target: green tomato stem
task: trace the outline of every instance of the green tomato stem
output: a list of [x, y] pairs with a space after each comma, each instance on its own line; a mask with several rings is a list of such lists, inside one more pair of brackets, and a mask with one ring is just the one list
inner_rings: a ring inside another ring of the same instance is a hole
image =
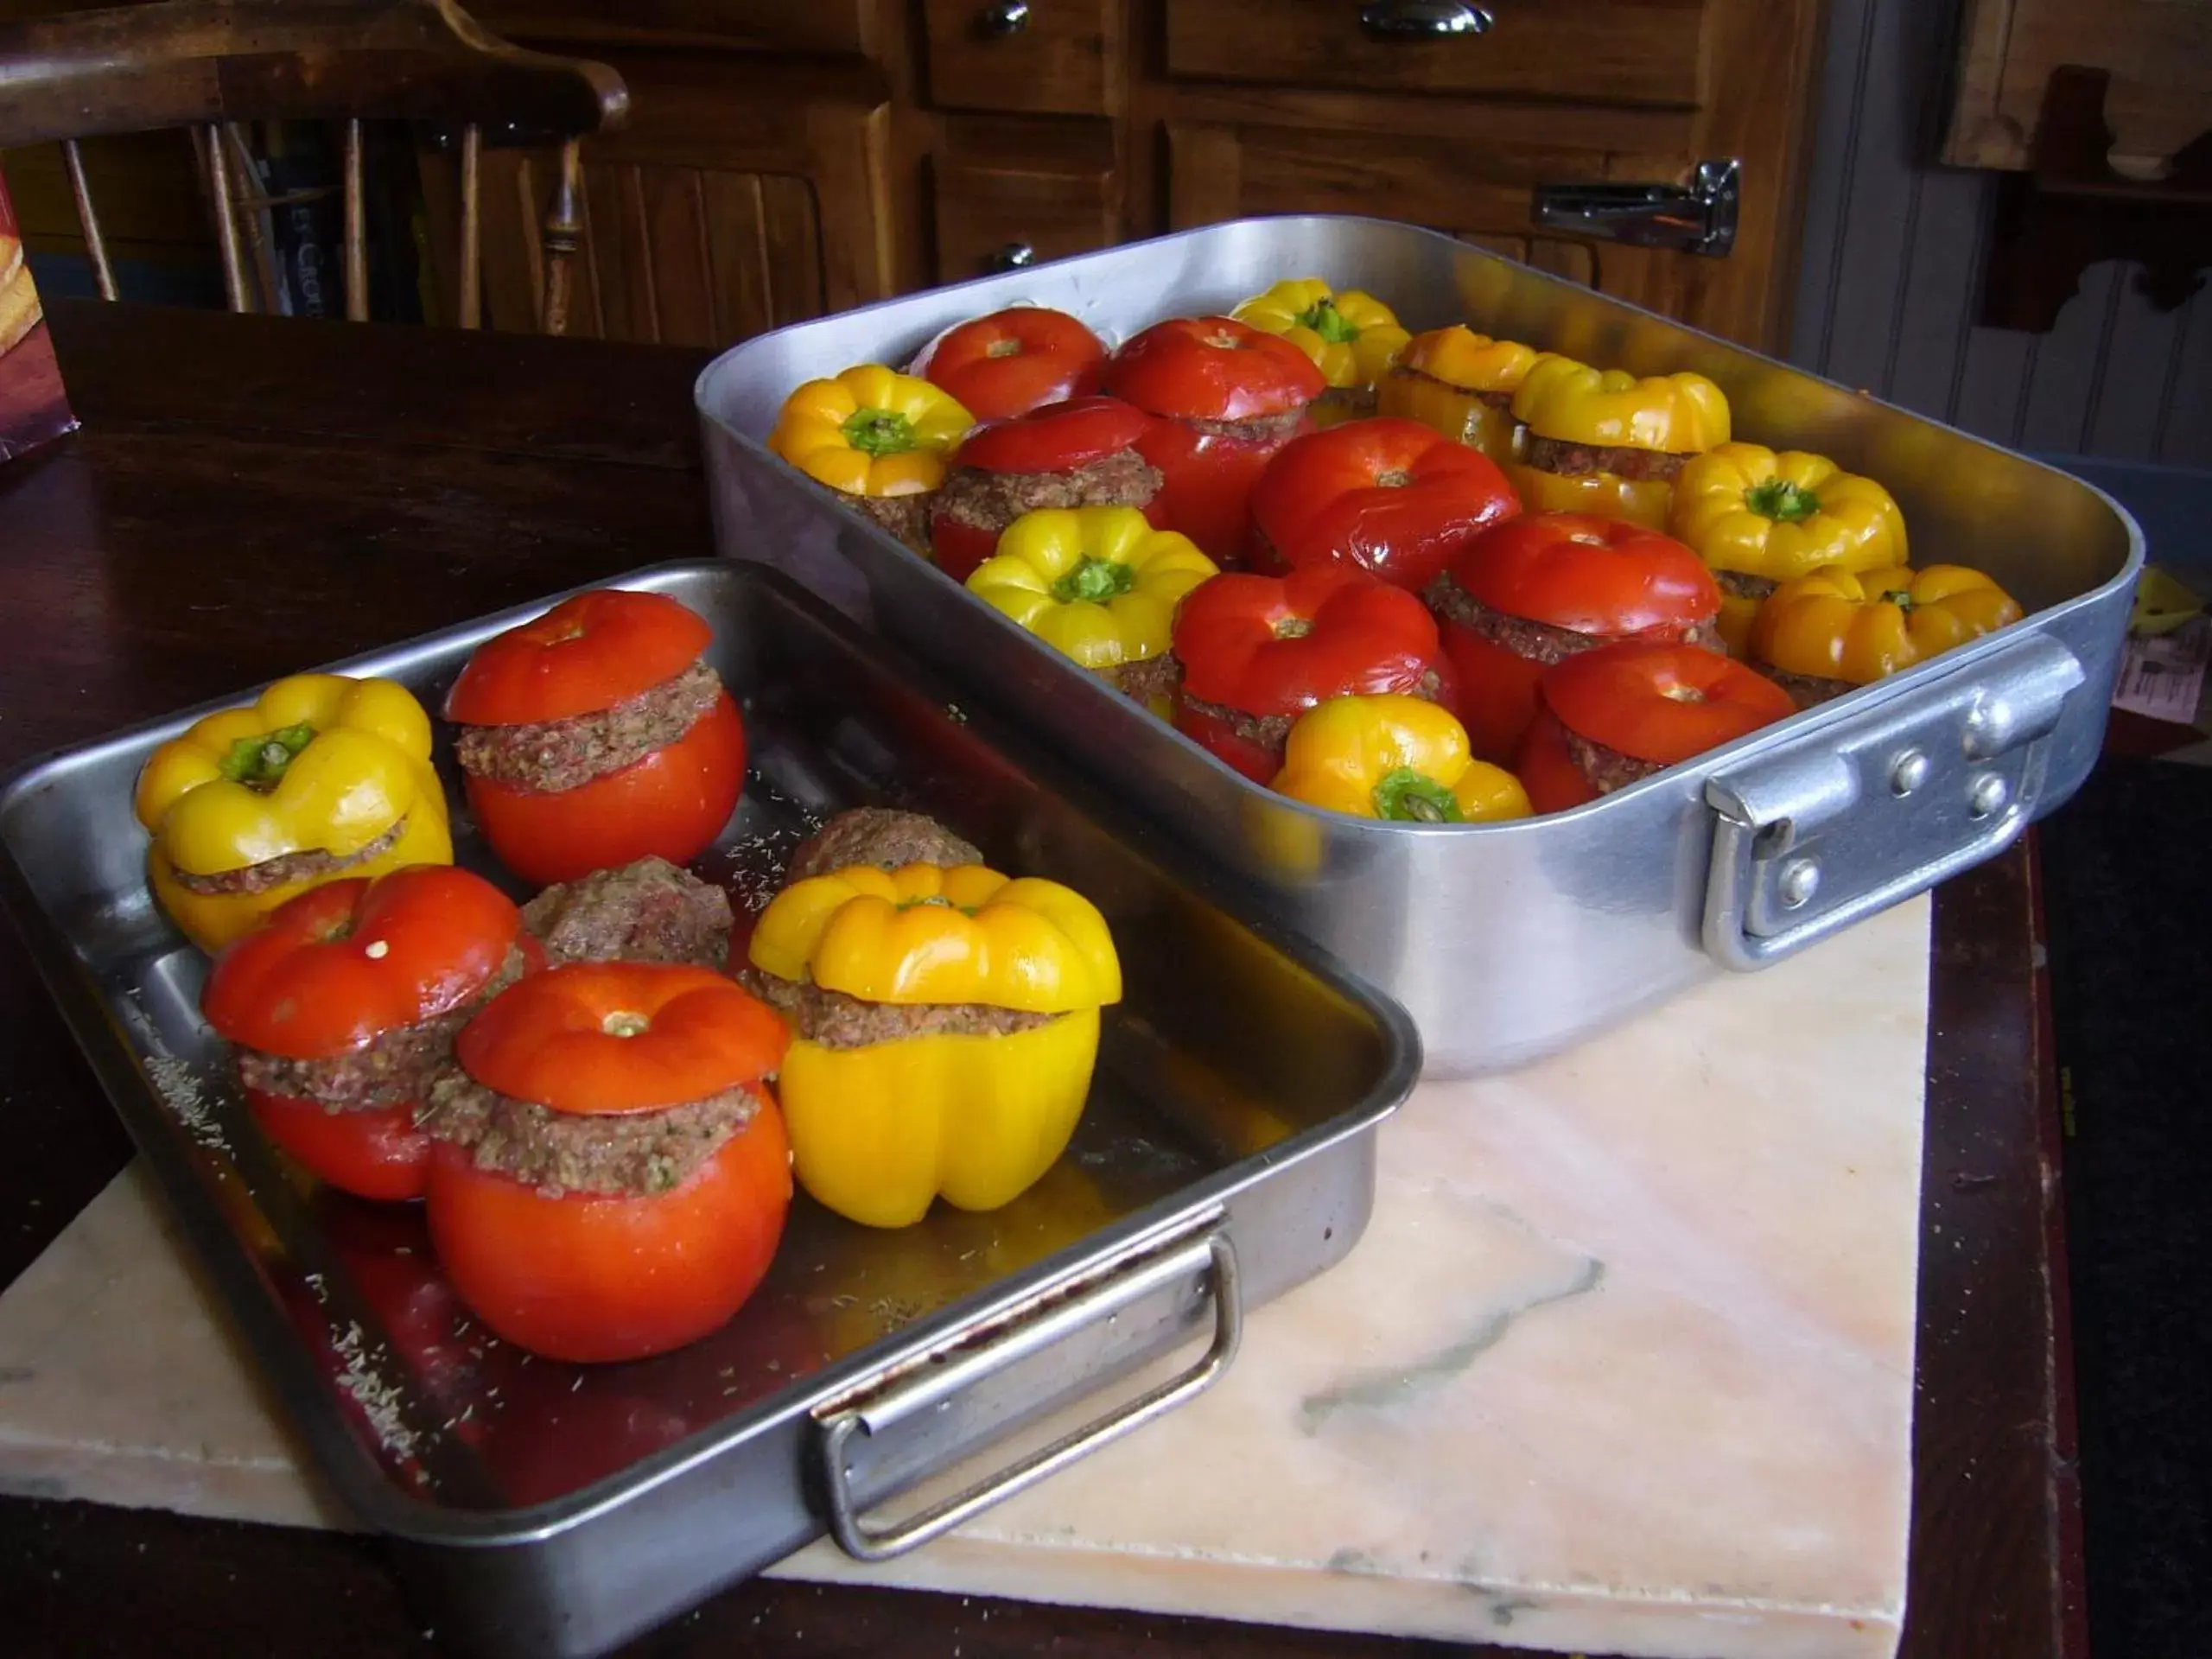
[[1378, 817], [1387, 820], [1439, 823], [1464, 822], [1459, 804], [1450, 791], [1439, 781], [1410, 767], [1399, 767], [1388, 773], [1375, 785], [1372, 793]]

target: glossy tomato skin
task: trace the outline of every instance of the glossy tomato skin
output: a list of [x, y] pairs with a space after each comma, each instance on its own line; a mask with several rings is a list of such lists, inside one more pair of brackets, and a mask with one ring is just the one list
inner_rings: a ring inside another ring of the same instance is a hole
[[1677, 764], [1796, 713], [1794, 700], [1774, 682], [1718, 652], [1681, 643], [1624, 641], [1574, 656], [1545, 671], [1541, 692], [1547, 709], [1565, 729], [1636, 760], [1662, 766]]
[[1179, 702], [1173, 719], [1178, 729], [1243, 776], [1262, 785], [1267, 785], [1281, 768], [1281, 754], [1243, 735], [1233, 725], [1212, 713]]
[[571, 880], [595, 870], [617, 868], [652, 854], [683, 864], [708, 848], [734, 811], [744, 781], [747, 749], [742, 719], [726, 692], [682, 738], [626, 767], [564, 791], [527, 791], [472, 775], [465, 780], [466, 796], [481, 831], [503, 865], [524, 879], [541, 885]]
[[[1118, 398], [1093, 395], [1046, 406], [1022, 416], [979, 425], [963, 441], [955, 467], [1014, 477], [1065, 474], [1134, 448], [1154, 423], [1152, 417]], [[998, 532], [944, 513], [932, 515], [930, 530], [931, 558], [947, 575], [962, 582], [995, 552]]]
[[1176, 620], [1173, 641], [1187, 695], [1261, 716], [1299, 713], [1331, 696], [1411, 691], [1435, 663], [1439, 650], [1437, 624], [1418, 600], [1351, 565], [1324, 563], [1277, 576], [1241, 573], [1213, 578], [1185, 597]]
[[573, 1192], [553, 1198], [501, 1173], [478, 1169], [467, 1151], [441, 1141], [434, 1150], [426, 1213], [441, 1261], [461, 1299], [495, 1334], [534, 1353], [576, 1363], [608, 1363], [642, 1358], [682, 1347], [725, 1324], [760, 1285], [779, 1240], [792, 1195], [789, 1147], [780, 1113], [762, 1090], [762, 1106], [745, 1127], [674, 1192], [634, 1198]]
[[1350, 422], [1294, 439], [1273, 456], [1251, 495], [1254, 564], [1262, 569], [1298, 568], [1330, 561], [1352, 563], [1397, 586], [1420, 594], [1478, 534], [1519, 513], [1520, 503], [1499, 467], [1483, 454], [1411, 419], [1377, 417]]
[[1673, 628], [1683, 633], [1711, 625], [1719, 609], [1719, 593], [1713, 575], [1695, 553], [1672, 537], [1624, 520], [1568, 513], [1541, 513], [1510, 518], [1472, 539], [1451, 565], [1453, 581], [1479, 603], [1510, 615], [1592, 636], [1618, 638]]
[[936, 342], [921, 369], [925, 378], [951, 396], [981, 422], [1011, 417], [1090, 391], [1107, 353], [1102, 340], [1078, 320], [1060, 311], [1041, 307], [1014, 307], [977, 318], [952, 329]]
[[1455, 709], [1469, 735], [1471, 750], [1478, 759], [1509, 766], [1539, 707], [1539, 687], [1544, 666], [1535, 660], [1520, 656], [1453, 620], [1442, 626], [1443, 653], [1452, 667], [1458, 687]]
[[695, 612], [664, 594], [601, 588], [575, 595], [538, 617], [484, 642], [472, 655], [447, 697], [443, 709], [449, 721], [480, 725], [531, 724], [602, 711], [678, 676], [709, 647], [712, 630]]
[[315, 1176], [334, 1187], [363, 1198], [385, 1202], [406, 1202], [421, 1198], [427, 1189], [431, 1139], [415, 1126], [413, 1103], [332, 1113], [317, 1101], [245, 1088], [242, 1091], [250, 1113], [264, 1135]]
[[1511, 767], [1528, 792], [1534, 812], [1540, 814], [1564, 811], [1598, 798], [1598, 792], [1575, 765], [1559, 722], [1548, 710], [1540, 709], [1524, 734]]
[[1146, 515], [1155, 527], [1185, 534], [1217, 563], [1230, 569], [1241, 563], [1250, 537], [1250, 498], [1269, 461], [1283, 445], [1312, 427], [1303, 416], [1296, 427], [1277, 438], [1242, 438], [1206, 432], [1176, 420], [1158, 420], [1137, 446], [1140, 454], [1162, 474], [1162, 486]]

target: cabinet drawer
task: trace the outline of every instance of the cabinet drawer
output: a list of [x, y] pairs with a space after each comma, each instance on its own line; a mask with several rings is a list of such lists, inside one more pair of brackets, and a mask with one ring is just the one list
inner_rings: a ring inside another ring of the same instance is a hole
[[1707, 0], [1483, 0], [1494, 22], [1488, 32], [1426, 39], [1377, 36], [1363, 19], [1393, 4], [1389, 0], [1166, 0], [1166, 67], [1173, 77], [1268, 83], [1333, 90], [1517, 95], [1664, 105], [1694, 105], [1699, 102], [1702, 27]]
[[1118, 98], [1122, 62], [1121, 0], [1033, 0], [1025, 5], [1000, 0], [924, 0], [931, 98], [941, 107], [1039, 113], [1106, 114]]
[[808, 0], [802, 5], [785, 0], [626, 0], [619, 8], [591, 3], [589, 0], [481, 0], [469, 8], [473, 15], [498, 35], [523, 40], [582, 42], [599, 41], [714, 43], [836, 55], [872, 55], [874, 45], [870, 0]]
[[1037, 263], [1109, 246], [1120, 237], [1120, 188], [1112, 157], [1110, 134], [1101, 124], [1074, 134], [1039, 130], [1046, 124], [972, 120], [949, 124], [945, 141], [932, 167], [938, 274], [942, 282], [963, 281], [1002, 267], [1000, 256], [1021, 248]]

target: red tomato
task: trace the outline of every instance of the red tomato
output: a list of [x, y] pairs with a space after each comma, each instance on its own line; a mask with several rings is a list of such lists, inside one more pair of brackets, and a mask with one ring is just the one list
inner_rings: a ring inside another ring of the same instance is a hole
[[1184, 670], [1183, 686], [1187, 695], [1261, 716], [1300, 713], [1332, 696], [1408, 691], [1415, 686], [1438, 655], [1437, 623], [1418, 600], [1351, 565], [1322, 564], [1293, 571], [1285, 577], [1234, 573], [1212, 578], [1187, 594], [1176, 619], [1172, 646]]
[[270, 1139], [305, 1168], [332, 1186], [360, 1198], [384, 1202], [404, 1202], [421, 1198], [427, 1189], [431, 1139], [415, 1126], [415, 1103], [333, 1112], [317, 1101], [245, 1088], [241, 1092], [256, 1123]]
[[955, 457], [957, 465], [1002, 474], [1029, 474], [1066, 471], [1129, 449], [1153, 423], [1150, 416], [1126, 402], [1103, 395], [1077, 398], [1042, 407], [1019, 416], [981, 423], [966, 435]]
[[1294, 439], [1276, 453], [1255, 487], [1250, 499], [1255, 561], [1263, 568], [1296, 568], [1328, 561], [1349, 562], [1413, 593], [1422, 592], [1476, 534], [1519, 513], [1520, 503], [1501, 470], [1482, 454], [1412, 420], [1379, 417], [1351, 422]]
[[963, 323], [938, 340], [919, 368], [924, 377], [950, 395], [980, 421], [1015, 416], [1090, 390], [1106, 353], [1103, 342], [1078, 320], [1060, 311], [1041, 307], [1013, 307]]
[[602, 711], [678, 676], [707, 650], [713, 638], [707, 622], [675, 600], [656, 594], [605, 588], [575, 595], [543, 615], [487, 640], [476, 649], [448, 695], [443, 709], [448, 719], [476, 726], [530, 724]]
[[683, 1184], [671, 1192], [634, 1198], [573, 1192], [553, 1198], [501, 1173], [478, 1169], [469, 1152], [443, 1142], [435, 1147], [428, 1204], [429, 1226], [447, 1274], [468, 1306], [499, 1336], [537, 1354], [582, 1363], [637, 1359], [681, 1347], [724, 1324], [760, 1285], [779, 1241], [792, 1192], [789, 1148], [780, 1114], [766, 1098], [753, 1120]]
[[1446, 622], [1442, 630], [1443, 651], [1459, 682], [1456, 711], [1469, 734], [1471, 748], [1478, 758], [1508, 766], [1538, 709], [1538, 687], [1544, 665], [1533, 659], [1521, 657], [1457, 622]]
[[1146, 515], [1156, 527], [1182, 532], [1218, 563], [1233, 566], [1240, 561], [1250, 537], [1250, 496], [1269, 461], [1282, 445], [1310, 427], [1306, 421], [1281, 437], [1263, 440], [1236, 438], [1204, 432], [1177, 421], [1157, 421], [1137, 446], [1140, 454], [1162, 474], [1162, 486]]
[[457, 1057], [472, 1078], [503, 1094], [574, 1115], [619, 1114], [671, 1106], [702, 1098], [775, 1071], [789, 1043], [789, 1031], [781, 1017], [734, 982], [708, 969], [665, 963], [580, 961], [522, 979], [495, 999], [464, 1028], [456, 1044]]
[[1327, 384], [1320, 371], [1293, 344], [1228, 317], [1177, 318], [1154, 325], [1124, 343], [1106, 363], [1103, 389], [1153, 415], [1188, 421], [1244, 422], [1270, 418], [1305, 408], [1325, 391]]
[[619, 868], [651, 854], [683, 864], [703, 850], [727, 823], [742, 790], [747, 753], [743, 726], [735, 705], [726, 694], [682, 738], [629, 766], [569, 790], [550, 792], [523, 791], [472, 775], [464, 779], [467, 798], [481, 830], [503, 864], [525, 880], [542, 884], [570, 880], [595, 870]]
[[1595, 790], [1575, 765], [1557, 719], [1547, 710], [1540, 709], [1528, 728], [1513, 760], [1512, 769], [1529, 794], [1533, 810], [1539, 814], [1563, 811], [1599, 798]]
[[1739, 662], [1695, 645], [1624, 640], [1569, 658], [1544, 672], [1541, 691], [1544, 702], [1565, 729], [1638, 760], [1669, 766], [1796, 713], [1794, 701], [1778, 685]]
[[1244, 777], [1265, 786], [1282, 768], [1281, 749], [1256, 742], [1219, 715], [1178, 702], [1173, 720], [1178, 729]]
[[1720, 606], [1715, 579], [1695, 553], [1676, 540], [1626, 520], [1569, 513], [1543, 513], [1508, 519], [1471, 541], [1451, 567], [1454, 582], [1479, 603], [1512, 616], [1592, 635], [1618, 637], [1665, 628], [1687, 630], [1713, 620]]

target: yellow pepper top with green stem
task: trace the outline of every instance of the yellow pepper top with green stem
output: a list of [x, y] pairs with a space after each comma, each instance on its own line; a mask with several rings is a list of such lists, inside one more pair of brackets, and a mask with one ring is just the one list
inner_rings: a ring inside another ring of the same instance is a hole
[[1622, 370], [1600, 370], [1547, 353], [1529, 366], [1514, 398], [1513, 413], [1536, 436], [1592, 447], [1640, 448], [1670, 454], [1694, 454], [1728, 442], [1731, 435], [1728, 403], [1717, 385], [1702, 376], [1688, 372], [1639, 378]]
[[[247, 930], [279, 903], [326, 880], [378, 874], [404, 863], [450, 863], [452, 855], [446, 798], [430, 762], [431, 731], [427, 714], [406, 690], [392, 681], [310, 674], [278, 680], [252, 706], [208, 715], [154, 752], [139, 774], [134, 795], [134, 813], [153, 836], [149, 872], [156, 895], [188, 935], [210, 950]], [[197, 891], [207, 880], [308, 855], [311, 868], [257, 890]]]
[[818, 482], [843, 493], [867, 498], [893, 497], [932, 492], [942, 484], [950, 454], [975, 423], [965, 407], [931, 383], [878, 365], [861, 365], [830, 378], [806, 382], [788, 396], [768, 440], [768, 448]]
[[1071, 509], [1039, 509], [1020, 516], [1000, 537], [997, 552], [970, 574], [965, 585], [977, 596], [1088, 670], [1103, 670], [1149, 659], [1168, 651], [1177, 607], [1186, 594], [1219, 572], [1217, 566], [1185, 536], [1154, 529], [1137, 508], [1092, 506]]
[[2021, 619], [2022, 608], [1986, 575], [1961, 566], [1932, 565], [1916, 572], [1901, 568], [1854, 572], [1838, 566], [1819, 569], [1780, 587], [1760, 607], [1752, 634], [1752, 656], [1785, 673], [1866, 684]]
[[1806, 452], [1777, 452], [1751, 443], [1729, 442], [1691, 460], [1675, 478], [1669, 527], [1672, 533], [1699, 553], [1709, 568], [1782, 582], [1794, 580], [1825, 565], [1854, 571], [1904, 566], [1910, 563], [1904, 518], [1886, 489], [1872, 480], [1844, 473], [1831, 460]]
[[1433, 702], [1399, 693], [1328, 699], [1300, 717], [1288, 734], [1284, 763], [1271, 787], [1306, 804], [1357, 817], [1409, 823], [1464, 823], [1524, 817], [1532, 810], [1526, 791], [1513, 773], [1472, 757], [1466, 732], [1457, 719]]
[[1319, 368], [1332, 389], [1364, 388], [1375, 385], [1389, 368], [1410, 337], [1389, 308], [1359, 289], [1334, 292], [1325, 282], [1310, 278], [1280, 281], [1262, 294], [1242, 302], [1232, 314], [1236, 320], [1290, 340]]

